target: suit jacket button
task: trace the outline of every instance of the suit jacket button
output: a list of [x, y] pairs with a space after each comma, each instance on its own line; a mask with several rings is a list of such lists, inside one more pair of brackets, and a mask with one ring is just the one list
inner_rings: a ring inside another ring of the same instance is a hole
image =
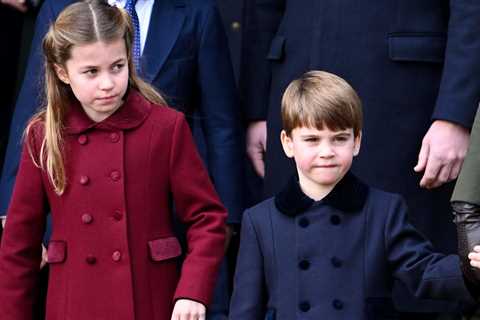
[[304, 217], [302, 217], [299, 221], [298, 223], [300, 227], [305, 228], [307, 228], [308, 227], [310, 223], [308, 219]]
[[116, 170], [115, 170], [111, 172], [110, 176], [113, 181], [117, 181], [120, 180], [121, 176], [120, 172]]
[[307, 260], [303, 260], [299, 262], [299, 268], [302, 270], [308, 270], [310, 266], [310, 262]]
[[311, 307], [309, 302], [308, 301], [304, 301], [299, 304], [299, 309], [303, 312], [307, 312], [309, 311]]
[[336, 257], [332, 257], [331, 260], [332, 265], [336, 268], [340, 268], [341, 267], [343, 263], [342, 260]]
[[336, 215], [332, 215], [330, 218], [330, 221], [332, 225], [339, 225], [341, 223], [341, 219], [340, 216]]
[[85, 135], [83, 134], [79, 136], [78, 139], [79, 144], [84, 145], [88, 143], [88, 137]]
[[117, 250], [118, 251], [114, 251], [112, 255], [112, 260], [116, 262], [120, 261], [121, 259], [121, 252]]
[[118, 142], [120, 137], [118, 133], [114, 132], [110, 134], [110, 139], [112, 143], [114, 143]]
[[85, 175], [82, 175], [80, 178], [80, 184], [85, 185], [87, 185], [89, 182], [89, 177]]
[[92, 265], [94, 265], [97, 261], [96, 257], [95, 257], [92, 255], [88, 255], [86, 258], [86, 260], [87, 264]]
[[89, 224], [93, 222], [93, 217], [89, 214], [83, 214], [81, 218], [83, 223], [85, 224]]
[[338, 299], [334, 299], [332, 302], [333, 307], [338, 310], [344, 309], [343, 308], [344, 305], [342, 301]]
[[113, 214], [113, 218], [117, 221], [118, 221], [122, 220], [123, 216], [122, 212], [120, 210], [116, 210]]

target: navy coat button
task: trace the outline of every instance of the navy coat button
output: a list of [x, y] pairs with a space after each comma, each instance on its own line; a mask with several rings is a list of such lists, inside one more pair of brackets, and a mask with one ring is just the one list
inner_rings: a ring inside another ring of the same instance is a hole
[[304, 217], [302, 217], [299, 221], [298, 223], [300, 227], [304, 228], [308, 227], [310, 223], [308, 219]]
[[111, 133], [110, 135], [110, 139], [112, 143], [114, 143], [118, 142], [120, 137], [119, 138], [119, 134], [114, 132], [115, 133]]
[[80, 178], [79, 182], [81, 183], [79, 184], [86, 185], [89, 183], [89, 177], [84, 175], [83, 174]]
[[307, 260], [303, 260], [299, 262], [299, 268], [303, 270], [305, 270], [309, 269], [310, 265], [310, 262]]
[[120, 210], [116, 210], [113, 214], [113, 218], [117, 221], [118, 221], [122, 220], [123, 216], [122, 212]]
[[110, 176], [113, 181], [117, 181], [120, 180], [121, 176], [120, 172], [116, 170], [115, 170], [111, 172]]
[[342, 260], [336, 257], [332, 257], [331, 260], [332, 265], [336, 268], [340, 268], [343, 264]]
[[311, 307], [309, 302], [308, 301], [304, 301], [299, 304], [299, 309], [303, 312], [307, 312], [309, 311]]
[[332, 302], [333, 307], [338, 310], [344, 309], [343, 308], [344, 305], [342, 301], [338, 299], [334, 299]]
[[85, 224], [89, 224], [93, 222], [93, 217], [89, 214], [83, 214], [81, 218], [83, 223]]
[[339, 225], [341, 223], [341, 219], [340, 216], [336, 215], [332, 215], [330, 218], [330, 220], [331, 224], [335, 225]]
[[88, 137], [85, 135], [83, 134], [79, 136], [78, 139], [79, 144], [84, 145], [88, 143]]
[[121, 252], [117, 250], [118, 251], [114, 251], [112, 255], [112, 260], [116, 262], [120, 261], [121, 259]]
[[86, 260], [87, 264], [88, 264], [92, 265], [96, 263], [97, 261], [96, 257], [95, 257], [92, 255], [88, 255], [86, 258]]

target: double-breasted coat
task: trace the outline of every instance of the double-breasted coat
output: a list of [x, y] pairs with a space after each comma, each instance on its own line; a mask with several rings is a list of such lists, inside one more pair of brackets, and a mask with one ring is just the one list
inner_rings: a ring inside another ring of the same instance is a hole
[[243, 218], [241, 239], [229, 320], [298, 319], [397, 319], [398, 315], [392, 301], [392, 287], [394, 279], [402, 281], [416, 297], [451, 300], [463, 306], [475, 303], [461, 274], [458, 256], [434, 253], [431, 244], [407, 222], [405, 202], [400, 196], [368, 187], [351, 174], [347, 175], [324, 200], [316, 202], [304, 195], [295, 178], [277, 195], [246, 211]]
[[[55, 194], [45, 171], [35, 166], [25, 146], [8, 214], [8, 218], [0, 250], [0, 297], [3, 320], [32, 319], [31, 305], [40, 258], [39, 250], [48, 209], [52, 212], [53, 231], [48, 248], [50, 272], [46, 319], [53, 320], [113, 319], [118, 320], [170, 320], [174, 299], [187, 298], [208, 305], [216, 278], [217, 269], [223, 255], [225, 210], [218, 198], [195, 148], [188, 126], [182, 114], [164, 106], [153, 105], [131, 89], [124, 105], [106, 120], [96, 123], [89, 119], [78, 104], [68, 110], [65, 122], [65, 160], [68, 185], [62, 196]], [[188, 225], [187, 237], [188, 248], [181, 271], [177, 271], [177, 258], [182, 251], [172, 229], [171, 209], [174, 204], [181, 220]], [[42, 135], [42, 124], [37, 124], [27, 140], [37, 161]]]

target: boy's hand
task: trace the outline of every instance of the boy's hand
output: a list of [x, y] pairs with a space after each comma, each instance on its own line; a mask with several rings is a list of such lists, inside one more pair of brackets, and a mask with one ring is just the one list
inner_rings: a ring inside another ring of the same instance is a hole
[[478, 269], [480, 269], [480, 246], [475, 246], [473, 252], [469, 253], [468, 257], [470, 260], [470, 265]]
[[0, 3], [11, 7], [21, 12], [25, 12], [29, 9], [28, 8], [25, 0], [1, 0]]
[[206, 307], [202, 304], [198, 302], [192, 300], [186, 299], [180, 299], [176, 301], [172, 315], [171, 320], [206, 320]]
[[432, 123], [430, 128], [423, 139], [417, 165], [413, 168], [417, 172], [425, 171], [419, 186], [429, 189], [438, 187], [445, 183], [453, 180], [457, 178], [466, 155], [469, 143], [470, 137], [468, 130], [462, 126], [451, 122], [441, 120], [437, 120]]
[[246, 152], [252, 163], [255, 171], [259, 176], [263, 178], [265, 174], [265, 168], [264, 155], [266, 150], [267, 132], [267, 128], [266, 121], [255, 121], [250, 123], [247, 129], [246, 134]]

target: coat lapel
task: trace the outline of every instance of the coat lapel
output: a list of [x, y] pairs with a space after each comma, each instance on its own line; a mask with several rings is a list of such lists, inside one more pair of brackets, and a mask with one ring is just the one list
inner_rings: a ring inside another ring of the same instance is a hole
[[185, 0], [156, 0], [154, 3], [145, 46], [141, 61], [142, 68], [141, 75], [147, 82], [152, 82], [165, 62], [177, 39], [183, 25], [185, 17]]

